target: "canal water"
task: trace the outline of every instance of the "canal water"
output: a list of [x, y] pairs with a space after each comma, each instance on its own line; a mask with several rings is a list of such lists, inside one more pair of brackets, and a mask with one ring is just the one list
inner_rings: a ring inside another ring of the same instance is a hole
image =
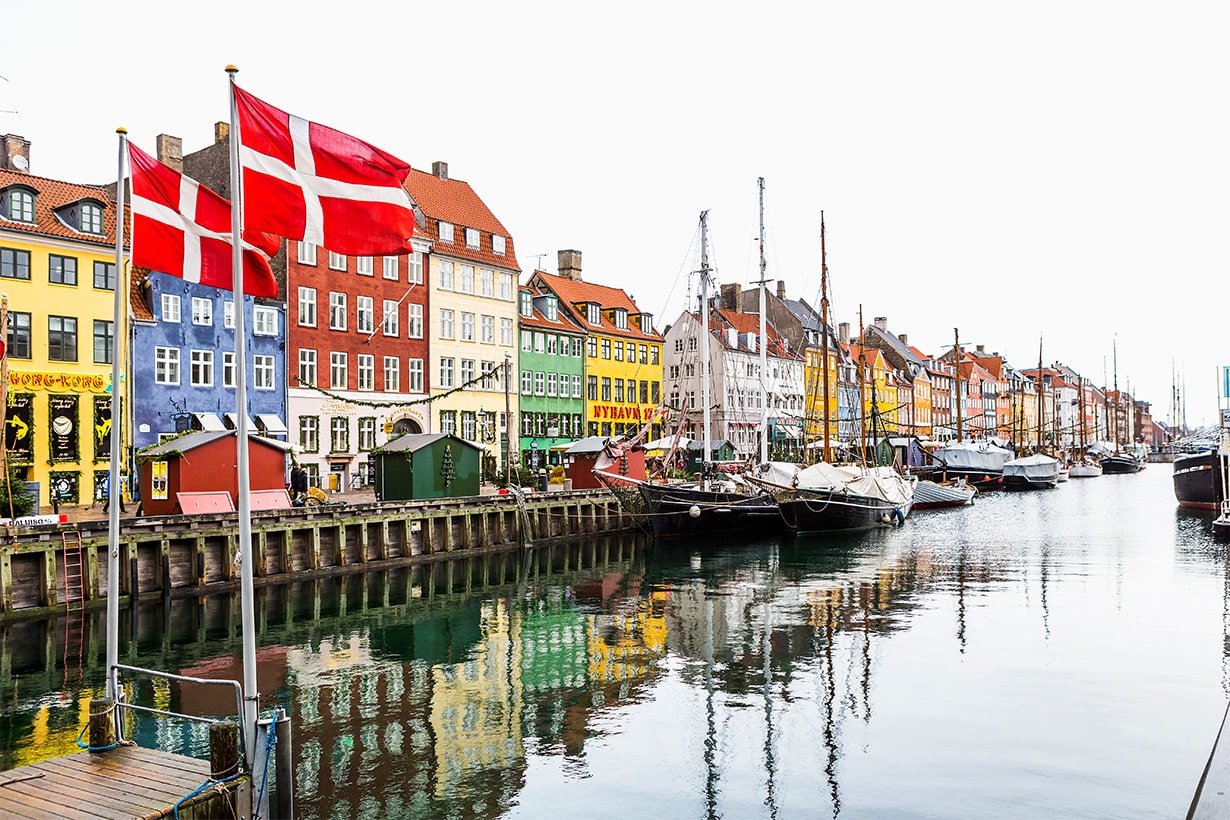
[[[984, 494], [970, 508], [917, 512], [902, 527], [846, 537], [767, 536], [656, 543], [639, 536], [612, 537], [419, 568], [342, 576], [258, 590], [260, 686], [265, 707], [282, 706], [293, 718], [297, 816], [305, 818], [496, 817], [1172, 818], [1185, 813], [1226, 708], [1229, 574], [1224, 549], [1211, 541], [1209, 516], [1178, 512], [1166, 463], [1137, 474], [1074, 480], [1046, 492]], [[90, 698], [102, 689], [103, 626], [96, 616], [11, 622], [0, 627], [0, 770], [75, 750]], [[121, 662], [194, 676], [242, 679], [239, 611], [232, 596], [214, 596], [124, 608]], [[137, 701], [172, 711], [214, 715], [233, 713], [233, 695], [135, 677], [125, 684]], [[144, 745], [204, 756], [208, 732], [200, 725], [143, 717], [129, 731]]]

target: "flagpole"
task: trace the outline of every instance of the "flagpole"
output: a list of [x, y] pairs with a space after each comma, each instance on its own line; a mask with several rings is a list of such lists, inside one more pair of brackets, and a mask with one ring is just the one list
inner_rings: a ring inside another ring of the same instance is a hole
[[117, 420], [122, 418], [120, 341], [126, 293], [123, 259], [125, 216], [125, 162], [127, 150], [127, 130], [121, 127], [117, 129], [118, 141], [115, 229], [116, 233], [115, 252], [114, 307], [111, 352], [111, 416], [108, 479], [108, 532], [106, 646], [106, 697], [118, 700], [118, 687], [115, 667], [118, 663], [119, 623], [119, 580], [120, 514], [122, 503], [122, 488], [120, 480], [120, 466], [122, 458], [121, 425], [117, 426]]
[[259, 700], [256, 675], [254, 590], [252, 551], [248, 427], [246, 399], [247, 367], [243, 289], [242, 196], [239, 150], [240, 141], [238, 111], [233, 82], [238, 68], [228, 64], [230, 112], [230, 179], [232, 210], [232, 247], [235, 353], [237, 368], [236, 390], [239, 553], [237, 559], [240, 565], [241, 587], [241, 614], [243, 649], [243, 711], [241, 728], [244, 734], [244, 752], [248, 770], [253, 768]]

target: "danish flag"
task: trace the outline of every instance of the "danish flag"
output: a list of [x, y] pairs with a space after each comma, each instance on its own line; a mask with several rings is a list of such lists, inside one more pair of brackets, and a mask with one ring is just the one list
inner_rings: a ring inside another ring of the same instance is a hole
[[[128, 143], [132, 181], [132, 264], [180, 277], [193, 282], [229, 290], [233, 288], [231, 203], [193, 179], [160, 162]], [[277, 297], [277, 286], [268, 260], [279, 250], [280, 240], [274, 235], [245, 231], [243, 242], [243, 293], [254, 296]]]
[[250, 95], [232, 83], [238, 116], [245, 227], [319, 245], [338, 254], [364, 256], [407, 254], [415, 225], [414, 205], [403, 186], [411, 166], [355, 137], [289, 114]]

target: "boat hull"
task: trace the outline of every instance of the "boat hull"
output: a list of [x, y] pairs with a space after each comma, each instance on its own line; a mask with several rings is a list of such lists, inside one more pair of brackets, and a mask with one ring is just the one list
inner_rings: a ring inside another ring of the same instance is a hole
[[843, 532], [865, 530], [901, 523], [909, 513], [913, 505], [912, 500], [901, 507], [885, 500], [835, 492], [807, 491], [798, 493], [792, 500], [780, 500], [778, 506], [780, 517], [786, 528], [796, 533], [809, 532]]
[[1069, 474], [1070, 478], [1084, 478], [1097, 477], [1102, 475], [1103, 471], [1100, 464], [1095, 464], [1080, 463], [1069, 466]]
[[1180, 506], [1189, 509], [1210, 510], [1217, 511], [1224, 497], [1223, 481], [1219, 467], [1219, 457], [1216, 451], [1209, 450], [1176, 458], [1173, 464], [1173, 480], [1175, 496]]
[[1127, 474], [1139, 472], [1141, 468], [1140, 462], [1133, 458], [1134, 457], [1115, 455], [1106, 457], [1101, 460], [1101, 464], [1104, 474]]
[[753, 495], [705, 490], [698, 488], [642, 483], [637, 487], [645, 504], [645, 514], [654, 535], [658, 537], [673, 537], [699, 535], [710, 533], [751, 530], [763, 532], [780, 531], [782, 524], [775, 499], [768, 495]]
[[913, 510], [920, 510], [950, 508], [971, 504], [977, 491], [970, 485], [941, 484], [930, 481], [919, 481], [915, 487]]
[[1004, 488], [1011, 490], [1023, 490], [1046, 489], [1054, 488], [1058, 482], [1058, 476], [1050, 477], [1038, 477], [1019, 475], [1005, 475], [1003, 481]]

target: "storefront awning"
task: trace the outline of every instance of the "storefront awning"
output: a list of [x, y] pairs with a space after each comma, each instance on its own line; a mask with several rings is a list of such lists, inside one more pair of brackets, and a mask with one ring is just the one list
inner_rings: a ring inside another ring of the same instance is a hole
[[208, 412], [193, 412], [191, 415], [200, 427], [201, 431], [208, 432], [216, 432], [225, 431], [227, 428], [217, 414]]
[[286, 426], [280, 418], [275, 414], [258, 414], [256, 417], [257, 426], [266, 434], [286, 434], [288, 431]]
[[[238, 414], [233, 412], [229, 412], [225, 414], [226, 427], [223, 429], [238, 429]], [[247, 420], [249, 431], [255, 431], [256, 425], [250, 416]]]

